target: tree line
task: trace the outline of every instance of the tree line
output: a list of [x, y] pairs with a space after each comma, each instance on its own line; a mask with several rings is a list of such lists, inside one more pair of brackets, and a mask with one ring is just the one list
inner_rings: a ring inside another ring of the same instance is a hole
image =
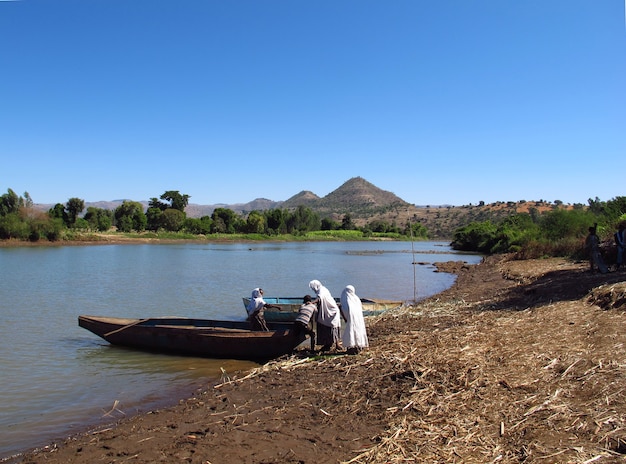
[[[34, 241], [72, 239], [82, 232], [105, 232], [114, 228], [123, 233], [165, 232], [205, 237], [220, 234], [244, 234], [248, 236], [275, 237], [283, 235], [304, 236], [308, 234], [329, 231], [352, 233], [352, 238], [380, 236], [402, 239], [429, 239], [429, 230], [417, 220], [400, 225], [379, 220], [373, 220], [363, 226], [357, 226], [349, 213], [344, 214], [340, 222], [324, 217], [304, 205], [291, 210], [278, 208], [241, 214], [227, 208], [216, 208], [211, 215], [198, 218], [188, 218], [185, 212], [190, 196], [173, 190], [164, 192], [159, 198], [151, 198], [146, 209], [140, 202], [125, 201], [114, 210], [90, 207], [85, 210], [85, 201], [79, 198], [71, 198], [64, 204], [57, 203], [47, 213], [33, 208], [33, 201], [27, 191], [21, 197], [9, 188], [7, 193], [0, 196], [0, 239], [13, 239]], [[548, 256], [584, 257], [584, 239], [591, 225], [596, 224], [606, 257], [610, 263], [615, 253], [612, 238], [620, 223], [626, 223], [626, 197], [617, 197], [608, 201], [597, 198], [588, 200], [588, 206], [578, 204], [571, 208], [557, 207], [544, 212], [531, 208], [528, 213], [512, 213], [505, 216], [472, 221], [456, 229], [453, 234], [452, 245], [454, 249], [488, 254], [501, 253], [516, 253], [521, 259]]]
[[185, 212], [190, 196], [173, 190], [164, 192], [159, 198], [151, 198], [146, 211], [141, 203], [133, 201], [125, 201], [114, 210], [92, 207], [85, 209], [85, 201], [79, 198], [70, 198], [65, 204], [57, 203], [47, 213], [33, 209], [33, 201], [27, 191], [22, 197], [9, 188], [7, 193], [0, 197], [0, 239], [12, 239], [38, 241], [44, 239], [54, 241], [66, 238], [71, 239], [74, 232], [89, 231], [105, 232], [114, 227], [120, 232], [129, 233], [158, 232], [162, 231], [206, 236], [214, 234], [244, 234], [268, 236], [293, 235], [299, 236], [318, 231], [358, 231], [365, 237], [377, 234], [400, 237], [428, 238], [427, 229], [419, 223], [407, 224], [402, 227], [382, 221], [373, 221], [359, 228], [355, 225], [350, 214], [345, 214], [341, 222], [321, 217], [309, 208], [301, 206], [291, 210], [281, 208], [239, 214], [229, 208], [216, 208], [211, 215], [198, 218], [188, 218]]
[[626, 224], [626, 197], [620, 196], [607, 201], [602, 201], [598, 198], [588, 200], [588, 206], [576, 205], [571, 209], [558, 208], [542, 213], [533, 208], [527, 213], [512, 214], [497, 221], [488, 220], [472, 222], [456, 230], [453, 237], [452, 246], [456, 250], [475, 251], [487, 254], [504, 253], [515, 253], [521, 258], [537, 258], [547, 256], [562, 256], [581, 259], [585, 257], [584, 240], [591, 226], [597, 223], [597, 231], [602, 243], [602, 250], [609, 262], [614, 262], [616, 250], [613, 237], [620, 224]]

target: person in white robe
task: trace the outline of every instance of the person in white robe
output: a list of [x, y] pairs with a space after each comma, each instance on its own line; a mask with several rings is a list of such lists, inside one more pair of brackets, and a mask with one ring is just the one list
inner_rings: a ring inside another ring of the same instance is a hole
[[319, 280], [312, 280], [309, 284], [309, 288], [317, 295], [316, 302], [318, 306], [317, 318], [318, 338], [317, 343], [322, 346], [322, 351], [329, 351], [334, 345], [337, 350], [342, 350], [340, 333], [341, 321], [341, 317], [338, 305], [327, 288], [323, 286]]
[[279, 306], [266, 303], [263, 297], [264, 291], [260, 288], [256, 288], [252, 290], [250, 301], [247, 307], [248, 317], [248, 321], [250, 322], [252, 330], [261, 331], [269, 331], [264, 316], [264, 308], [275, 308], [279, 310], [283, 309]]
[[340, 300], [341, 302], [341, 312], [346, 322], [342, 337], [343, 346], [347, 349], [347, 354], [356, 354], [368, 346], [368, 340], [363, 312], [362, 304], [361, 300], [355, 292], [355, 287], [348, 284], [342, 292]]

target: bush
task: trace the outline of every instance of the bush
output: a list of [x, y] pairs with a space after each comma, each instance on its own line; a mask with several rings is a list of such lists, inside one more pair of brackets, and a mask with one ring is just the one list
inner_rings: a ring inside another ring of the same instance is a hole
[[584, 242], [579, 239], [569, 237], [554, 241], [543, 239], [529, 241], [515, 253], [515, 259], [533, 259], [557, 256], [564, 257], [569, 257], [575, 259], [586, 259], [586, 254], [584, 250]]
[[28, 224], [20, 219], [18, 213], [10, 213], [0, 217], [0, 239], [17, 239], [26, 240], [30, 235], [30, 230]]
[[492, 249], [497, 242], [496, 236], [497, 232], [497, 227], [489, 221], [484, 222], [473, 222], [466, 226], [457, 230], [454, 235], [452, 246], [455, 250], [470, 251], [476, 251], [486, 253], [490, 253]]

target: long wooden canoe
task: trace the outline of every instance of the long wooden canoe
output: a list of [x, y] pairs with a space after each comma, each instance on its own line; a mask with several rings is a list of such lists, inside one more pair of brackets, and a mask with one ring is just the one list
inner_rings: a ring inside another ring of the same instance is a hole
[[269, 332], [251, 330], [247, 321], [223, 321], [177, 317], [160, 317], [141, 319], [119, 318], [82, 315], [78, 317], [78, 324], [112, 344], [157, 352], [172, 353], [205, 357], [263, 361], [272, 359], [289, 353], [305, 339], [303, 335], [299, 337], [294, 336], [293, 323], [268, 323]]
[[[268, 297], [262, 296], [266, 303], [280, 306], [281, 310], [273, 308], [266, 308], [264, 312], [266, 321], [271, 322], [287, 322], [294, 321], [301, 305], [304, 297]], [[364, 316], [374, 316], [379, 315], [388, 310], [400, 307], [403, 303], [402, 301], [384, 300], [365, 298], [361, 298]], [[244, 308], [247, 308], [250, 298], [243, 297]], [[340, 299], [335, 298], [338, 304]]]

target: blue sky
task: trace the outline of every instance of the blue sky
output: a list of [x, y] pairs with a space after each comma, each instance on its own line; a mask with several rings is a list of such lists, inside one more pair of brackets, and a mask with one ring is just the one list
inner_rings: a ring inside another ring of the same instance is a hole
[[172, 189], [191, 196], [190, 204], [244, 203], [259, 197], [283, 201], [305, 189], [324, 196], [356, 175], [417, 205], [463, 205], [497, 201], [540, 200], [587, 204], [589, 197], [604, 200], [626, 195], [626, 23], [623, 0], [175, 0], [20, 0], [0, 2], [0, 191], [28, 192], [36, 203], [64, 203], [73, 196], [89, 201], [122, 199], [147, 200]]

